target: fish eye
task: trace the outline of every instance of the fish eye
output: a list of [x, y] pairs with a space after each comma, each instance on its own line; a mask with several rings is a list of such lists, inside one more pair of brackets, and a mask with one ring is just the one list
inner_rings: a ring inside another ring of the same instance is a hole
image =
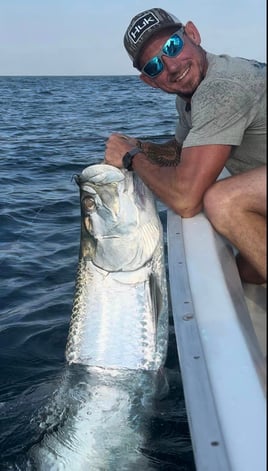
[[91, 212], [95, 210], [96, 208], [96, 204], [94, 198], [88, 196], [86, 197], [85, 197], [82, 203], [83, 203], [83, 208], [85, 212]]

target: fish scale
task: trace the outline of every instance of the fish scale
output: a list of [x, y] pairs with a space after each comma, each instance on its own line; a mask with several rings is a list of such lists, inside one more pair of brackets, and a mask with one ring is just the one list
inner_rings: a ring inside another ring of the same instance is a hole
[[[69, 362], [83, 363], [92, 366], [100, 366], [106, 368], [128, 368], [137, 369], [141, 368], [154, 369], [156, 340], [155, 329], [155, 315], [150, 294], [149, 269], [143, 268], [144, 280], [140, 281], [140, 274], [135, 278], [131, 272], [132, 283], [124, 283], [113, 278], [112, 274], [105, 275], [98, 269], [92, 273], [92, 269], [82, 265], [81, 272], [78, 277], [82, 285], [77, 287], [78, 294], [74, 302], [74, 307], [70, 330], [69, 340], [66, 349], [66, 354]], [[123, 275], [128, 278], [128, 272]]]

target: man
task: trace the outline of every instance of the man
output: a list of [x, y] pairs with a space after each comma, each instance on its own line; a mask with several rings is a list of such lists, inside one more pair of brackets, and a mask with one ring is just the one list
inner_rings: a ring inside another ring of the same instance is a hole
[[[263, 283], [266, 279], [266, 165], [266, 65], [254, 61], [211, 54], [202, 49], [200, 35], [194, 24], [190, 20], [184, 26], [179, 20], [162, 9], [154, 8], [135, 15], [125, 33], [124, 45], [135, 67], [141, 72], [140, 77], [148, 85], [176, 95], [176, 104], [179, 116], [175, 139], [163, 144], [144, 142], [118, 134], [111, 135], [106, 144], [105, 163], [134, 170], [163, 202], [183, 217], [191, 217], [203, 210], [216, 230], [228, 239], [239, 251], [237, 263], [242, 280], [254, 283]], [[218, 176], [225, 165], [231, 163], [232, 177], [216, 182]]]

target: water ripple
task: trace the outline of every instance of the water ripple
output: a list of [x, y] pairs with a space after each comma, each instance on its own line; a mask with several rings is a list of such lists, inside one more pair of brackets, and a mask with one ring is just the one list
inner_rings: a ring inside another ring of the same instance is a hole
[[[17, 467], [17, 463], [23, 463], [24, 450], [38, 438], [38, 427], [32, 417], [41, 406], [46, 403], [57, 384], [57, 379], [64, 365], [64, 352], [72, 304], [79, 246], [80, 220], [79, 190], [72, 177], [86, 166], [103, 160], [106, 140], [111, 132], [119, 132], [148, 139], [160, 138], [164, 139], [174, 133], [176, 117], [174, 98], [144, 84], [135, 77], [0, 77], [0, 101], [2, 112], [0, 124], [0, 159], [1, 163], [0, 182], [1, 186], [0, 201], [0, 297], [1, 301], [0, 324], [0, 352], [1, 370], [0, 393], [0, 470], [25, 470], [24, 463]], [[194, 467], [179, 371], [174, 332], [171, 324], [167, 369], [170, 381], [170, 393], [166, 399], [159, 402], [151, 423], [150, 438], [143, 452], [149, 456], [152, 470], [194, 471]]]

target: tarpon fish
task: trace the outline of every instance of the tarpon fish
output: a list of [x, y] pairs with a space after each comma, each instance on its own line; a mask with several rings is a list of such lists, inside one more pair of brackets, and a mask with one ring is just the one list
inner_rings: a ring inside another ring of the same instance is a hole
[[[153, 396], [158, 393], [158, 386], [166, 356], [168, 336], [168, 313], [162, 227], [153, 195], [136, 174], [104, 164], [88, 166], [76, 179], [80, 189], [81, 213], [81, 235], [79, 260], [73, 306], [66, 348], [67, 369], [52, 403], [53, 410], [51, 422], [52, 426], [44, 434], [42, 440], [31, 449], [29, 455], [32, 468], [42, 471], [63, 470], [118, 471], [147, 469], [147, 459], [140, 450], [146, 445], [146, 436]], [[61, 422], [55, 426], [57, 411], [62, 408]]]

